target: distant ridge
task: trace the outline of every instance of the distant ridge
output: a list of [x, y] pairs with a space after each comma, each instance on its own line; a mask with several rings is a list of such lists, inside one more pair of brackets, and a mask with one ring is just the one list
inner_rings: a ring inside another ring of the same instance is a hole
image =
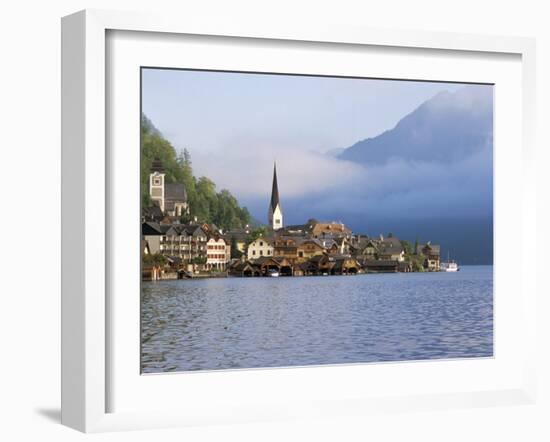
[[492, 142], [493, 130], [493, 99], [492, 88], [471, 85], [452, 93], [445, 91], [436, 95], [422, 104], [412, 112], [401, 119], [395, 127], [375, 137], [362, 140], [347, 148], [337, 158], [365, 164], [383, 164], [393, 159], [405, 159], [409, 161], [442, 162], [456, 161], [476, 153]]

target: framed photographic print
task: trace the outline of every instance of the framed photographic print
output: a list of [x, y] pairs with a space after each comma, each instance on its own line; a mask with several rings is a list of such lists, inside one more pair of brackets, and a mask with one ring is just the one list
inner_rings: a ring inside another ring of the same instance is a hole
[[536, 286], [528, 271], [534, 245], [524, 240], [534, 221], [533, 182], [529, 172], [533, 139], [534, 49], [530, 39], [358, 29], [273, 28], [233, 23], [221, 25], [104, 11], [85, 11], [63, 19], [63, 423], [83, 431], [249, 421], [441, 407], [479, 406], [531, 402], [534, 388], [533, 344]]

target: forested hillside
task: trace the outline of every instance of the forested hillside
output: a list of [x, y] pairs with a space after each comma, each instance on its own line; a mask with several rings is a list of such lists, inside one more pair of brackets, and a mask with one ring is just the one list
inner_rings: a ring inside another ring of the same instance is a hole
[[141, 194], [143, 207], [148, 207], [152, 204], [149, 195], [149, 176], [152, 163], [155, 158], [160, 159], [165, 169], [166, 183], [184, 183], [187, 192], [190, 209], [190, 216], [182, 222], [188, 222], [196, 216], [199, 222], [213, 223], [220, 228], [227, 230], [231, 228], [243, 227], [250, 222], [250, 215], [246, 207], [240, 207], [235, 197], [227, 190], [223, 189], [217, 193], [215, 183], [207, 177], [194, 177], [193, 172], [190, 152], [186, 148], [179, 156], [171, 144], [167, 141], [146, 116], [142, 114], [141, 127]]

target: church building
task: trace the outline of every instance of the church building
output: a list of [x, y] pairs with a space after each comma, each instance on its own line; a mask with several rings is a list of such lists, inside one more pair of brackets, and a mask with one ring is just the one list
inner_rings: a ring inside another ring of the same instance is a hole
[[186, 190], [184, 185], [179, 183], [165, 183], [165, 170], [160, 159], [155, 159], [152, 164], [149, 180], [149, 193], [153, 204], [157, 205], [164, 214], [174, 217], [179, 217], [189, 212], [188, 200]]
[[270, 205], [268, 211], [268, 225], [275, 231], [283, 228], [283, 214], [279, 199], [278, 185], [277, 180], [276, 168], [276, 164], [274, 164], [273, 180], [272, 189], [271, 200]]

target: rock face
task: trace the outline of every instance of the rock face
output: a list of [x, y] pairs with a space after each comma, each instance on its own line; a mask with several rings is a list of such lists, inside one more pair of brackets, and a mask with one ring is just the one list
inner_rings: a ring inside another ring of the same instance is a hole
[[383, 164], [395, 158], [418, 162], [451, 162], [461, 160], [478, 152], [492, 142], [493, 130], [493, 88], [487, 87], [469, 86], [454, 93], [442, 92], [425, 102], [412, 112], [400, 120], [394, 128], [375, 137], [360, 141], [348, 148], [338, 155], [339, 158], [365, 164]]

